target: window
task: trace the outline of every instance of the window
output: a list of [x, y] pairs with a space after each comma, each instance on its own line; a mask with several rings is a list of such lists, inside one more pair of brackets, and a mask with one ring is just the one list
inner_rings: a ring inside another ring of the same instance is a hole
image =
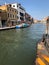
[[11, 4], [8, 5], [11, 7]]
[[11, 11], [11, 8], [8, 7], [7, 10], [10, 11]]
[[16, 14], [15, 17], [16, 19]]
[[16, 11], [15, 10], [15, 12], [16, 12]]
[[17, 20], [19, 18], [17, 15]]
[[17, 13], [18, 15], [18, 10]]
[[6, 9], [9, 11], [9, 8]]
[[9, 18], [9, 14], [8, 12], [8, 16]]
[[18, 8], [18, 5], [17, 6]]
[[24, 14], [20, 12], [20, 15], [23, 16], [24, 16]]
[[21, 20], [24, 20], [24, 18], [20, 17]]
[[18, 19], [19, 18], [16, 14], [15, 17], [16, 18]]
[[24, 8], [20, 7], [19, 6], [20, 9], [25, 11]]
[[13, 12], [15, 11], [13, 10], [12, 10]]
[[10, 10], [11, 12], [11, 9]]
[[15, 18], [17, 18], [17, 15], [15, 15]]
[[14, 14], [13, 17], [14, 19]]
[[15, 5], [12, 6], [15, 7]]
[[10, 14], [10, 17], [12, 17], [12, 14]]

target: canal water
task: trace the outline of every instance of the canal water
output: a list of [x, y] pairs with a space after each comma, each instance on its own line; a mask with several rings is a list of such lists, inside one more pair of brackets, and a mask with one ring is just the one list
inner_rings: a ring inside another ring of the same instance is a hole
[[42, 38], [42, 36], [44, 33], [45, 29], [45, 25], [44, 24], [36, 23], [38, 24], [33, 24], [29, 27], [27, 28], [19, 29], [15, 30], [17, 29], [8, 30], [0, 31], [0, 65], [35, 65], [34, 62], [35, 64], [36, 52], [36, 45], [38, 40]]

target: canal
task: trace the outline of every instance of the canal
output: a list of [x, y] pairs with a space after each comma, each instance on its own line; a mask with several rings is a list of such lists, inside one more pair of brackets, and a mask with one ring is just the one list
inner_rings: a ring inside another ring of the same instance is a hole
[[0, 31], [0, 65], [36, 65], [34, 63], [36, 56], [36, 45], [38, 40], [42, 38], [42, 36], [44, 33], [45, 29], [45, 25], [43, 24], [38, 23], [36, 24], [32, 24], [30, 27], [22, 29], [19, 29], [15, 30], [17, 29], [8, 30]]

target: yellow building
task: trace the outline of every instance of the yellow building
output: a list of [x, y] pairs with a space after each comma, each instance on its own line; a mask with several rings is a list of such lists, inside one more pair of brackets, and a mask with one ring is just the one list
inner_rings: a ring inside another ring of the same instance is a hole
[[18, 17], [17, 16], [18, 11], [10, 6], [12, 5], [10, 4], [6, 5], [4, 5], [0, 6], [0, 15], [3, 27], [4, 26], [12, 26], [16, 25]]

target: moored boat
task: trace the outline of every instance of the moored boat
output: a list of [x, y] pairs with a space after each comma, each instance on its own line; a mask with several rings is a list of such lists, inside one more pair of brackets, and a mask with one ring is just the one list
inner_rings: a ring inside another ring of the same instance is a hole
[[16, 25], [16, 29], [22, 28], [22, 24], [18, 24], [20, 25]]
[[25, 23], [21, 23], [23, 24], [16, 25], [16, 29], [22, 28], [29, 27], [29, 24]]
[[22, 26], [22, 28], [29, 27], [29, 24], [25, 23], [23, 23]]

